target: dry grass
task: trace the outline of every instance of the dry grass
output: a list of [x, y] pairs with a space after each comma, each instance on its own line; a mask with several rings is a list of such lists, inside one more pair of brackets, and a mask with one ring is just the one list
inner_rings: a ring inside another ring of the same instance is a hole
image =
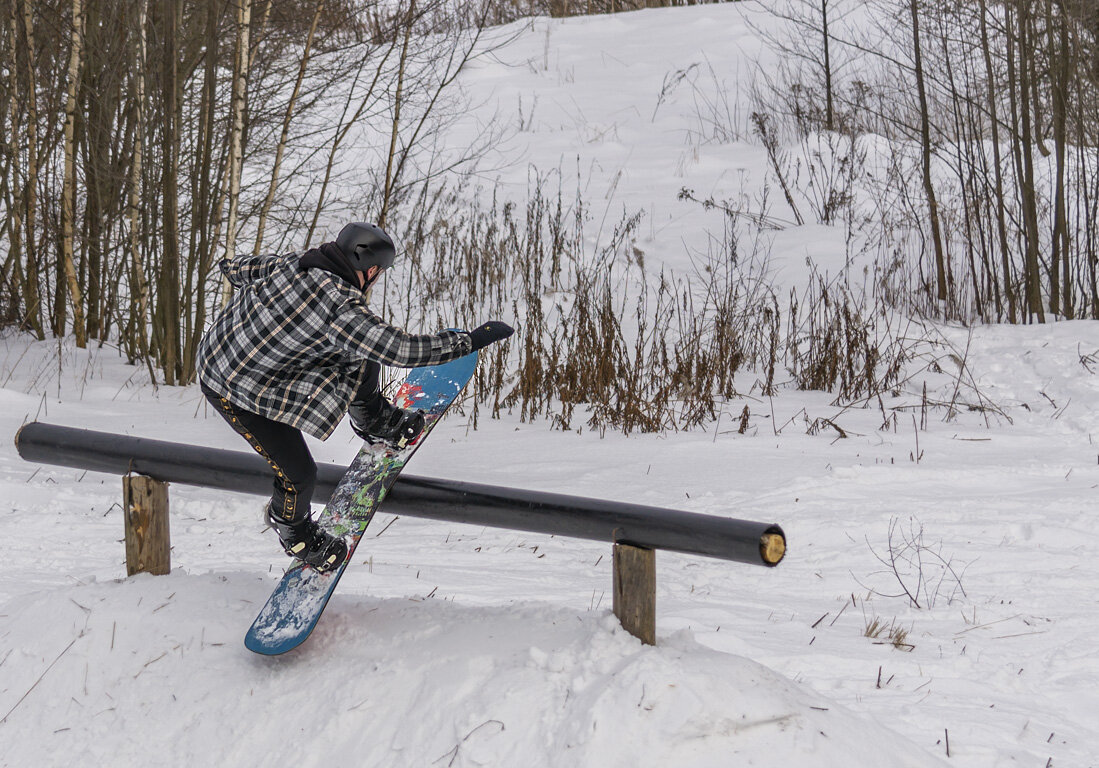
[[[486, 351], [475, 381], [476, 411], [517, 413], [523, 421], [546, 418], [562, 429], [616, 429], [626, 433], [689, 429], [714, 421], [729, 401], [740, 396], [736, 383], [739, 373], [750, 389], [768, 397], [789, 380], [798, 388], [831, 390], [846, 400], [878, 394], [895, 385], [905, 354], [848, 287], [818, 278], [784, 309], [766, 278], [765, 216], [746, 221], [744, 212], [727, 210], [725, 231], [706, 254], [696, 256], [690, 275], [649, 268], [639, 242], [640, 211], [623, 211], [613, 227], [604, 221], [595, 237], [587, 230], [594, 217], [581, 198], [548, 192], [545, 179], [532, 179], [525, 208], [493, 197], [472, 206], [455, 194], [437, 193], [408, 208], [418, 212], [417, 218], [400, 222], [397, 234], [410, 257], [386, 289], [387, 314], [410, 328], [470, 326], [494, 316], [515, 324], [516, 335]], [[745, 246], [745, 233], [757, 235]]]
[[878, 644], [891, 644], [895, 649], [910, 652], [916, 647], [908, 642], [909, 630], [897, 625], [896, 618], [887, 623], [879, 617], [868, 620], [863, 634]]

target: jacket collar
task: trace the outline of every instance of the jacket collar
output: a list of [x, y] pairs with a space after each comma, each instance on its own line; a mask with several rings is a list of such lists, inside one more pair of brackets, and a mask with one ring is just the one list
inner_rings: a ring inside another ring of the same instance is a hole
[[349, 284], [356, 289], [361, 290], [357, 274], [349, 259], [335, 243], [329, 242], [304, 252], [299, 260], [299, 264], [302, 269], [316, 268], [331, 273]]

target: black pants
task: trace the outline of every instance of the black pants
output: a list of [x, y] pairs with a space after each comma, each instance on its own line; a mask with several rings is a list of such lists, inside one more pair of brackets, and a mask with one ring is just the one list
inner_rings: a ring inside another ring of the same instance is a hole
[[[266, 460], [274, 472], [273, 492], [271, 502], [272, 515], [287, 523], [301, 522], [309, 516], [311, 499], [316, 486], [317, 466], [310, 453], [301, 431], [296, 428], [235, 406], [222, 396], [202, 385], [203, 394], [235, 431], [243, 437], [256, 452]], [[366, 375], [355, 397], [355, 401], [373, 402], [381, 397], [379, 387], [380, 365], [371, 361], [367, 363]]]

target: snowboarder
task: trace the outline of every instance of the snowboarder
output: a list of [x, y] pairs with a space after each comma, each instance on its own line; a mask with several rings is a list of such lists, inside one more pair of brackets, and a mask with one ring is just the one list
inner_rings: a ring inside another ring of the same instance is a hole
[[266, 522], [276, 530], [285, 552], [324, 572], [341, 564], [346, 557], [347, 543], [321, 529], [310, 517], [310, 503], [318, 471], [302, 433], [326, 440], [346, 411], [354, 432], [365, 440], [400, 445], [415, 440], [425, 426], [422, 412], [398, 409], [380, 393], [381, 364], [409, 367], [433, 365], [460, 357], [511, 335], [514, 330], [503, 322], [489, 321], [471, 332], [447, 330], [436, 334], [414, 335], [388, 324], [368, 309], [369, 290], [395, 259], [394, 241], [380, 228], [370, 223], [349, 223], [335, 240], [304, 252], [285, 255], [243, 256], [222, 260], [218, 266], [237, 290], [201, 340], [197, 363], [201, 391], [225, 419], [269, 463], [275, 474], [273, 495], [265, 508]]

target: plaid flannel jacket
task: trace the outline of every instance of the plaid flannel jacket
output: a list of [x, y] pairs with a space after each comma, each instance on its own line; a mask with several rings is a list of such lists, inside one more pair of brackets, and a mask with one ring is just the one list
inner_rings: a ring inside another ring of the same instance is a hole
[[200, 382], [236, 406], [299, 429], [325, 440], [339, 423], [363, 377], [366, 360], [403, 367], [417, 367], [441, 363], [470, 353], [470, 335], [456, 330], [427, 335], [413, 335], [388, 324], [368, 310], [363, 293], [327, 271], [299, 267], [300, 252], [283, 256], [242, 256], [221, 261], [219, 267], [236, 289], [234, 296], [203, 337], [197, 355]]

